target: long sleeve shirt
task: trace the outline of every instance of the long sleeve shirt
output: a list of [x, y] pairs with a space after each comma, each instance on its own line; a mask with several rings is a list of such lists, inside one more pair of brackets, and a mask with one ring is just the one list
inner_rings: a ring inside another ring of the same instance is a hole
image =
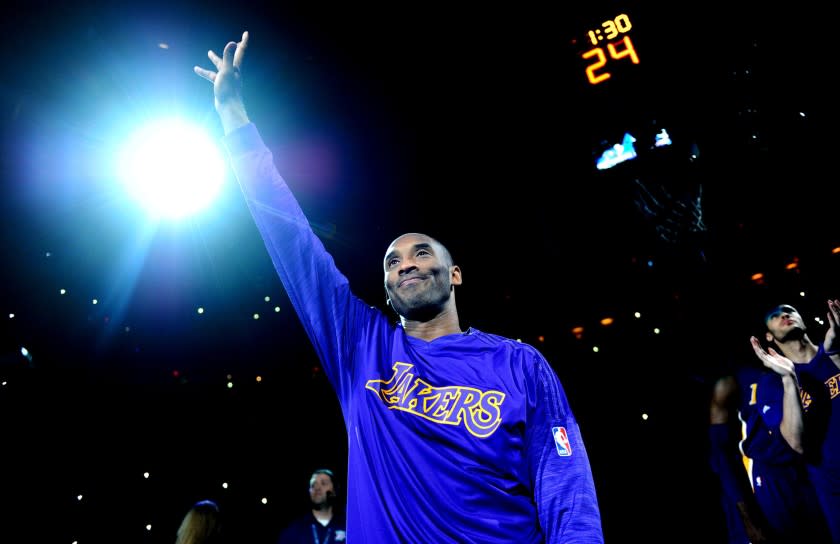
[[274, 266], [337, 395], [348, 435], [347, 532], [349, 544], [438, 543], [603, 543], [600, 515], [591, 469], [581, 433], [556, 373], [539, 351], [530, 345], [473, 329], [428, 341], [410, 336], [386, 314], [357, 298], [314, 231], [275, 165], [255, 126], [250, 123], [225, 137], [235, 173]]

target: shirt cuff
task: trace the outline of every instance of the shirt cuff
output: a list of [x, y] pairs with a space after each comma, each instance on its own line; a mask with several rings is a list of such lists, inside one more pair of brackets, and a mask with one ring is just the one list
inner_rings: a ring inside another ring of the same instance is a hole
[[236, 157], [258, 149], [264, 146], [262, 139], [254, 123], [249, 123], [240, 127], [223, 137], [222, 141], [231, 157]]

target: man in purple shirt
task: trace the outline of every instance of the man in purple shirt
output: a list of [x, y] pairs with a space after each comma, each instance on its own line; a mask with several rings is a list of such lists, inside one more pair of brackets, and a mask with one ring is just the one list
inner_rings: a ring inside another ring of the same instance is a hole
[[[840, 544], [840, 300], [828, 300], [827, 320], [829, 324], [823, 343], [816, 344], [809, 338], [803, 316], [791, 305], [780, 305], [769, 313], [766, 321], [767, 331], [765, 335], [766, 342], [772, 342], [776, 349], [764, 350], [753, 340], [756, 353], [767, 366], [775, 365], [793, 367], [801, 389], [800, 395], [804, 417], [803, 423], [789, 430], [804, 452], [809, 475], [830, 530], [832, 544]], [[786, 434], [785, 439], [793, 442]]]
[[240, 42], [228, 42], [221, 57], [209, 51], [215, 70], [194, 67], [197, 74], [214, 83], [215, 106], [224, 129], [226, 146], [246, 201], [277, 272], [338, 397], [348, 433], [347, 539], [351, 543], [565, 543], [603, 543], [601, 520], [592, 474], [581, 434], [557, 374], [537, 349], [524, 343], [460, 326], [454, 291], [462, 282], [461, 270], [441, 242], [420, 232], [401, 235], [388, 246], [383, 262], [384, 284], [389, 304], [400, 317], [399, 324], [355, 296], [274, 165], [273, 158], [248, 116], [241, 95], [241, 66], [248, 40], [247, 31]]

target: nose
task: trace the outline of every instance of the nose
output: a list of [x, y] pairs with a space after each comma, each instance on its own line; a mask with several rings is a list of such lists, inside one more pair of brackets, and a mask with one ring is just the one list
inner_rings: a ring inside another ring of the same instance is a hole
[[417, 269], [417, 267], [412, 260], [406, 259], [400, 263], [398, 274], [403, 275]]

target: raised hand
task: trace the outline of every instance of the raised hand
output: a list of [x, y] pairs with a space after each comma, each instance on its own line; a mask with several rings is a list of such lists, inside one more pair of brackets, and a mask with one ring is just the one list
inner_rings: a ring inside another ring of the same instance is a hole
[[765, 351], [755, 336], [752, 336], [750, 341], [754, 351], [764, 365], [766, 367], [772, 370], [781, 376], [795, 376], [795, 369], [793, 361], [777, 352], [772, 347]]
[[826, 333], [823, 346], [824, 350], [828, 353], [836, 352], [840, 347], [840, 341], [838, 341], [838, 336], [840, 336], [840, 300], [835, 299], [833, 300], [829, 299], [828, 302], [828, 308], [827, 317], [829, 324], [829, 328]]
[[221, 58], [213, 50], [208, 51], [208, 57], [215, 67], [215, 71], [196, 66], [194, 68], [195, 73], [213, 83], [214, 91], [215, 107], [220, 116], [225, 129], [225, 133], [228, 133], [249, 121], [246, 114], [241, 92], [241, 68], [248, 43], [249, 33], [244, 31], [240, 42], [229, 42], [225, 45]]

